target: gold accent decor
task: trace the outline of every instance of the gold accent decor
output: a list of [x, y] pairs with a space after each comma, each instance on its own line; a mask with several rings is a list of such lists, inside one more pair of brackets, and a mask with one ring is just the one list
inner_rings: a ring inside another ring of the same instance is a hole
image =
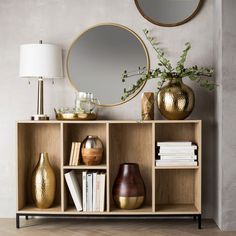
[[54, 109], [57, 121], [58, 120], [96, 120], [97, 118], [97, 114], [95, 113], [61, 113], [56, 111], [56, 109]]
[[166, 86], [162, 87], [158, 93], [158, 97], [157, 101], [158, 105], [158, 108], [161, 114], [166, 118], [170, 120], [181, 120], [187, 118], [191, 113], [194, 107], [195, 99], [193, 90], [182, 82], [182, 79], [172, 79]]
[[142, 116], [142, 120], [154, 120], [154, 93], [148, 92], [146, 92], [142, 94], [141, 102], [141, 106], [142, 112], [141, 111]]
[[50, 208], [53, 203], [55, 198], [56, 184], [56, 178], [53, 170], [48, 159], [48, 154], [46, 153], [40, 153], [39, 161], [38, 162], [33, 172], [32, 177], [32, 193], [33, 199], [37, 207], [43, 209]]
[[[128, 31], [132, 34], [138, 39], [142, 46], [146, 55], [146, 70], [149, 71], [150, 69], [150, 59], [148, 51], [144, 42], [139, 36], [139, 35], [129, 28], [123, 25], [114, 23], [103, 23], [101, 24], [97, 24], [85, 30], [76, 38], [74, 40], [70, 46], [67, 54], [66, 63], [66, 68], [68, 77], [71, 84], [74, 88], [74, 89], [78, 90], [77, 89], [73, 82], [72, 82], [68, 67], [69, 56], [72, 48], [73, 46], [80, 37], [88, 31], [99, 26], [112, 26], [127, 30]], [[108, 104], [98, 104], [98, 106], [103, 107], [112, 107], [120, 105], [125, 103], [129, 101], [139, 94], [140, 91], [142, 90], [146, 83], [146, 81], [144, 81], [143, 84], [134, 94], [124, 101], [118, 102], [120, 103]], [[122, 75], [122, 70], [121, 73]], [[134, 69], [136, 69], [135, 67]]]
[[142, 204], [144, 200], [144, 196], [130, 197], [114, 196], [114, 199], [116, 203], [119, 207], [119, 208], [129, 210], [135, 209], [139, 208]]

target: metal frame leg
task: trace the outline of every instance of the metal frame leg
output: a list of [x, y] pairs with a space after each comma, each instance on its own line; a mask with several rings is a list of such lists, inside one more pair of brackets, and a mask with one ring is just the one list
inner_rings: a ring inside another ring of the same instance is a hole
[[19, 229], [20, 227], [20, 218], [19, 214], [16, 214], [16, 228]]
[[201, 215], [202, 214], [198, 215], [198, 229], [201, 229]]
[[29, 220], [29, 216], [27, 215], [25, 215], [25, 219], [28, 220]]

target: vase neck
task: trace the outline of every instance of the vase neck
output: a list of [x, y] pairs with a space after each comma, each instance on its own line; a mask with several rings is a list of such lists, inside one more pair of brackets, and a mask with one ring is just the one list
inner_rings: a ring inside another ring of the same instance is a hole
[[40, 153], [39, 158], [39, 163], [40, 165], [45, 164], [43, 165], [48, 164], [49, 164], [48, 153], [44, 152], [45, 153]]
[[182, 83], [182, 78], [177, 78], [173, 77], [175, 78], [170, 78], [169, 80], [171, 84]]
[[120, 171], [123, 176], [126, 176], [131, 174], [132, 173], [136, 173], [138, 171], [139, 173], [139, 168], [138, 164], [134, 163], [123, 163], [125, 164], [121, 164], [120, 167]]

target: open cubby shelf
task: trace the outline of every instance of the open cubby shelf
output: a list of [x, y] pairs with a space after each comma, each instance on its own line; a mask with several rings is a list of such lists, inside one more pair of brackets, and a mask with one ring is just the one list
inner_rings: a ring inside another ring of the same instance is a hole
[[[45, 121], [41, 122], [29, 121], [21, 121], [17, 122], [17, 166], [18, 170], [17, 177], [18, 181], [17, 204], [17, 214], [34, 214], [40, 213], [48, 215], [54, 214], [71, 215], [186, 215], [201, 215], [201, 120], [185, 120], [183, 121], [89, 121], [85, 122], [81, 121]], [[64, 174], [71, 170], [75, 170], [80, 177], [83, 170], [101, 170], [106, 172], [106, 199], [104, 212], [77, 212], [73, 203], [64, 178]], [[112, 187], [118, 172], [119, 165], [125, 162], [134, 162], [139, 164], [140, 171], [146, 187], [146, 198], [144, 204], [140, 209], [132, 210], [122, 210], [117, 208], [114, 203], [112, 196]], [[31, 174], [38, 160], [39, 152], [48, 152], [50, 161], [56, 174], [57, 181], [56, 198], [54, 204], [51, 208], [42, 210], [35, 207], [32, 200], [31, 187]], [[182, 166], [176, 167], [160, 166], [162, 167], [155, 166], [156, 146], [156, 141], [191, 141], [198, 145], [198, 166]], [[77, 166], [69, 166], [69, 160], [72, 141], [82, 141], [88, 135], [97, 135], [102, 141], [104, 145], [104, 153], [101, 165], [93, 166], [87, 166], [82, 164]]]

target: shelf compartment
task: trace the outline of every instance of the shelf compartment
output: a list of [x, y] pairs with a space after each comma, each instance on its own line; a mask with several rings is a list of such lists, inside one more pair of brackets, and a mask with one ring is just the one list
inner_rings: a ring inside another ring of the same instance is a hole
[[116, 177], [118, 173], [120, 164], [125, 163], [135, 163], [139, 164], [139, 168], [146, 188], [146, 197], [144, 205], [152, 206], [152, 163], [153, 159], [152, 146], [152, 123], [123, 123], [119, 124], [117, 123], [109, 124], [109, 171], [110, 201], [110, 205], [111, 209], [116, 209], [112, 196], [112, 188]]
[[[68, 167], [70, 156], [72, 142], [81, 142], [89, 135], [94, 135], [98, 136], [101, 140], [103, 144], [104, 147], [102, 164], [106, 164], [107, 163], [106, 146], [107, 145], [106, 138], [107, 140], [106, 133], [106, 123], [64, 123], [63, 126], [63, 165]], [[81, 156], [80, 158], [80, 162], [81, 160]]]
[[197, 208], [196, 208], [194, 204], [158, 204], [160, 205], [156, 205], [156, 214], [189, 214], [200, 214], [200, 213]]
[[[106, 199], [107, 193], [107, 187], [106, 189], [107, 183], [107, 176], [106, 174], [105, 192], [105, 211], [103, 212], [97, 212], [90, 211], [92, 212], [86, 212], [80, 211], [80, 212], [76, 210], [75, 205], [72, 199], [72, 197], [65, 179], [65, 175], [63, 175], [63, 180], [64, 178], [63, 185], [64, 192], [63, 197], [63, 212], [71, 212], [80, 214], [91, 213], [89, 214], [96, 213], [102, 213], [107, 212], [107, 197]], [[82, 172], [87, 170], [91, 170], [93, 172], [100, 171], [108, 173], [102, 168], [99, 169], [79, 169], [75, 170], [76, 172], [78, 183], [80, 187], [82, 196], [83, 196], [82, 189], [83, 188], [82, 181]], [[73, 169], [65, 169], [64, 172], [64, 174], [69, 172], [69, 171]]]
[[[45, 211], [52, 211], [60, 208], [61, 204], [61, 178], [60, 174], [61, 166], [61, 146], [60, 123], [19, 123], [17, 124], [18, 156], [18, 202], [17, 207], [18, 211], [29, 208], [26, 206], [32, 206], [33, 202], [31, 186], [32, 173], [39, 159], [39, 154], [42, 152], [47, 152], [49, 156], [49, 160], [55, 173], [56, 177], [56, 197], [54, 203], [55, 207], [50, 208]], [[28, 207], [34, 209], [38, 212], [38, 208], [30, 207]]]
[[182, 213], [183, 214], [191, 212], [201, 212], [200, 202], [201, 196], [201, 191], [199, 181], [199, 169], [159, 169], [155, 171], [155, 190], [156, 188], [155, 197], [155, 207], [156, 205], [155, 211], [159, 213], [163, 212], [167, 212], [171, 214], [178, 214]]
[[[173, 121], [174, 122], [168, 123], [155, 123], [155, 145], [156, 159], [158, 154], [157, 142], [161, 142], [180, 141], [189, 141], [197, 145], [197, 149], [196, 153], [198, 158], [198, 166], [201, 166], [201, 121], [196, 121], [194, 122], [190, 121], [186, 121], [182, 123]], [[171, 169], [173, 168], [168, 168]]]

